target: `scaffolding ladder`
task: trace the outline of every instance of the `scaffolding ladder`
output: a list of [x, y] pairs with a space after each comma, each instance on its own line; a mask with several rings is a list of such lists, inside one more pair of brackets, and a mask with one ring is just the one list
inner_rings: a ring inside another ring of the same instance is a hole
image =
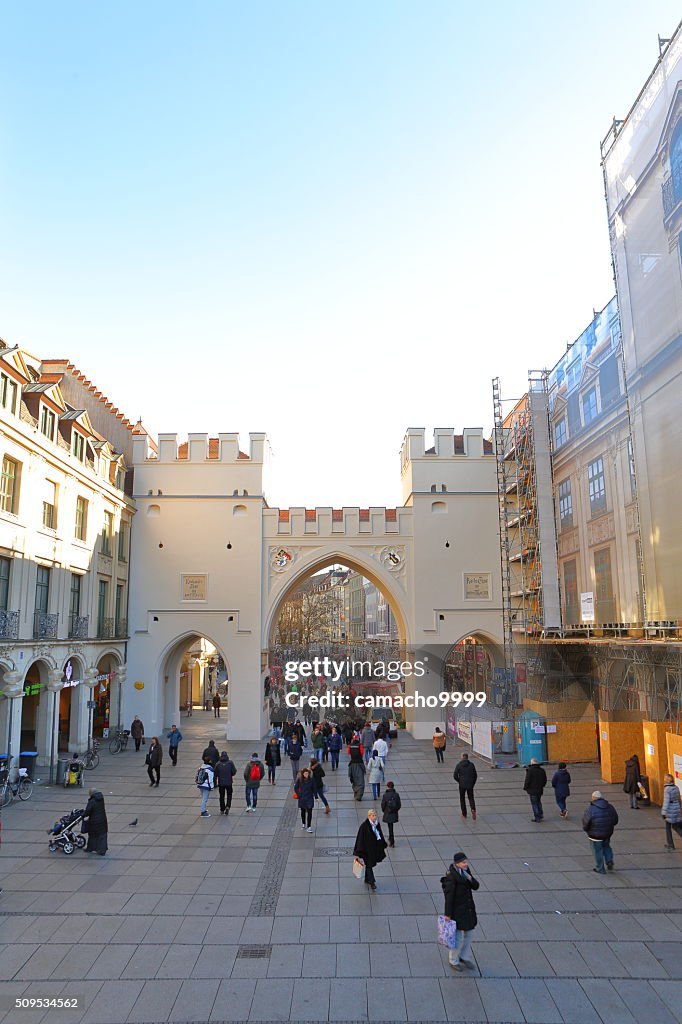
[[498, 491], [498, 511], [500, 540], [503, 632], [505, 672], [505, 715], [510, 718], [513, 708], [512, 689], [511, 684], [514, 677], [513, 622], [511, 585], [509, 528], [507, 504], [507, 491], [508, 477], [506, 463], [506, 441], [499, 376], [492, 380], [495, 448]]

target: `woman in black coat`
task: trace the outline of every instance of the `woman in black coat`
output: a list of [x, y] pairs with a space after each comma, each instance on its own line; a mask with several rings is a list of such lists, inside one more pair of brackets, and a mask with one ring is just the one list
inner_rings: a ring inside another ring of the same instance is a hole
[[150, 780], [150, 786], [159, 786], [160, 778], [160, 767], [162, 762], [163, 752], [157, 737], [153, 736], [146, 759], [147, 770]]
[[395, 845], [394, 836], [394, 826], [399, 820], [399, 812], [402, 806], [400, 797], [394, 786], [394, 782], [390, 781], [386, 785], [386, 790], [382, 798], [381, 805], [383, 813], [383, 822], [388, 825], [389, 841], [389, 845], [392, 849]]
[[625, 762], [626, 775], [622, 790], [629, 795], [631, 809], [638, 809], [637, 800], [637, 794], [639, 790], [639, 783], [641, 779], [640, 765], [638, 756], [635, 754]]
[[301, 814], [302, 828], [311, 834], [313, 832], [312, 823], [312, 814], [315, 798], [315, 787], [312, 775], [310, 769], [306, 768], [299, 772], [294, 787], [294, 792], [298, 799], [299, 809]]
[[268, 743], [265, 750], [264, 758], [268, 771], [268, 781], [275, 786], [276, 768], [281, 766], [281, 753], [279, 741], [273, 737]]
[[354, 856], [362, 860], [365, 867], [365, 883], [370, 886], [372, 890], [376, 890], [376, 884], [373, 870], [374, 866], [385, 859], [386, 855], [385, 851], [387, 846], [378, 819], [377, 812], [373, 809], [368, 812], [367, 819], [360, 825], [357, 835], [354, 848]]
[[472, 892], [478, 890], [480, 884], [471, 873], [466, 856], [462, 851], [455, 854], [447, 873], [441, 881], [445, 898], [444, 916], [455, 921], [457, 927], [456, 944], [455, 948], [449, 950], [449, 964], [454, 969], [460, 971], [462, 964], [473, 968], [474, 963], [471, 957], [472, 933], [477, 924], [476, 910]]
[[106, 854], [108, 847], [108, 824], [103, 796], [101, 792], [89, 789], [89, 799], [84, 812], [84, 827], [87, 831], [88, 837], [86, 852], [91, 853], [96, 853], [102, 856]]

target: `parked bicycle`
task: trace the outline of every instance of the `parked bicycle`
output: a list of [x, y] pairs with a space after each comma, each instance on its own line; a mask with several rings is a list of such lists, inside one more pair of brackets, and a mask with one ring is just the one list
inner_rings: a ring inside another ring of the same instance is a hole
[[1, 802], [2, 806], [7, 806], [18, 796], [20, 800], [25, 801], [31, 798], [33, 791], [33, 781], [29, 778], [27, 768], [18, 767], [15, 779], [12, 781], [12, 765], [16, 758], [12, 758], [8, 769], [5, 770], [5, 777], [2, 783]]
[[84, 763], [85, 770], [91, 770], [97, 767], [99, 763], [99, 754], [100, 742], [94, 738], [92, 740], [92, 745], [82, 756]]
[[129, 730], [117, 730], [114, 737], [109, 744], [110, 753], [116, 754], [126, 749], [127, 747], [130, 734]]

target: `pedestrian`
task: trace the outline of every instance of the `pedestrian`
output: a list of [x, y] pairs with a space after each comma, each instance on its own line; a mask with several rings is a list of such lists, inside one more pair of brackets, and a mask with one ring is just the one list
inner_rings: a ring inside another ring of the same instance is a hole
[[163, 754], [162, 748], [156, 736], [153, 736], [149, 748], [145, 761], [146, 761], [148, 775], [150, 779], [150, 786], [159, 786], [160, 780], [160, 770]]
[[321, 764], [317, 759], [313, 758], [310, 763], [310, 769], [313, 782], [315, 799], [320, 799], [325, 807], [325, 814], [330, 814], [330, 806], [324, 794], [325, 786], [323, 781], [325, 774]]
[[339, 729], [336, 725], [332, 731], [329, 741], [329, 749], [331, 760], [331, 770], [334, 771], [338, 770], [340, 753], [343, 745], [343, 738]]
[[246, 785], [245, 795], [246, 799], [246, 809], [247, 813], [256, 811], [258, 792], [261, 780], [265, 774], [265, 767], [255, 751], [251, 756], [249, 763], [245, 767], [243, 775]]
[[458, 783], [459, 789], [460, 805], [462, 818], [467, 819], [467, 812], [466, 799], [468, 799], [473, 821], [476, 820], [477, 814], [474, 792], [474, 788], [477, 780], [477, 770], [475, 764], [469, 760], [468, 752], [464, 752], [454, 770], [453, 775], [454, 780]]
[[92, 787], [89, 791], [89, 799], [83, 815], [83, 830], [87, 832], [88, 838], [86, 853], [96, 853], [102, 856], [106, 854], [108, 847], [108, 824], [103, 794]]
[[666, 839], [665, 848], [671, 850], [675, 849], [672, 834], [673, 830], [682, 838], [682, 808], [680, 791], [675, 783], [674, 777], [667, 772], [664, 776], [663, 802], [661, 813], [665, 821]]
[[265, 764], [267, 765], [268, 781], [271, 785], [276, 785], [276, 768], [281, 766], [281, 753], [279, 741], [276, 737], [272, 737], [266, 746], [264, 757]]
[[547, 782], [547, 777], [545, 771], [535, 758], [532, 758], [530, 764], [526, 769], [526, 774], [523, 789], [528, 793], [534, 816], [533, 821], [538, 822], [542, 821], [544, 816], [542, 804], [542, 795]]
[[[360, 826], [356, 837], [353, 855], [363, 861], [365, 869], [365, 883], [373, 890], [377, 889], [373, 868], [379, 863], [385, 859], [387, 843], [383, 835], [376, 810], [372, 809], [368, 811], [367, 818]], [[364, 764], [360, 766], [364, 769]]]
[[365, 782], [365, 766], [361, 755], [355, 759], [351, 758], [348, 767], [348, 776], [353, 787], [354, 799], [358, 801], [362, 800], [364, 794]]
[[298, 775], [294, 785], [294, 792], [298, 800], [299, 808], [301, 814], [302, 828], [309, 833], [313, 833], [312, 822], [312, 811], [314, 806], [315, 796], [315, 788], [311, 770], [305, 767]]
[[144, 725], [136, 714], [131, 724], [130, 733], [135, 742], [135, 750], [140, 751], [140, 746], [144, 739]]
[[472, 932], [478, 924], [473, 892], [479, 889], [480, 883], [473, 876], [465, 853], [460, 851], [455, 854], [446, 874], [441, 880], [445, 901], [444, 915], [447, 920], [454, 920], [456, 925], [456, 946], [449, 950], [449, 964], [456, 971], [460, 972], [463, 965], [472, 969], [475, 965], [472, 957]]
[[389, 845], [392, 849], [395, 845], [394, 836], [394, 826], [399, 820], [399, 812], [401, 808], [401, 800], [399, 794], [395, 789], [393, 780], [386, 783], [386, 790], [382, 798], [381, 807], [383, 814], [383, 822], [388, 825]]
[[321, 726], [325, 741], [322, 757], [323, 762], [327, 762], [329, 759], [329, 743], [332, 732], [332, 728], [329, 722], [325, 719]]
[[221, 699], [217, 691], [215, 695], [214, 695], [212, 703], [214, 711], [214, 718], [220, 718]]
[[193, 713], [193, 703], [191, 698], [189, 699], [188, 699], [186, 703], [186, 707], [187, 717], [192, 717]]
[[352, 741], [354, 733], [354, 727], [352, 722], [348, 720], [345, 724], [342, 731], [345, 743], [349, 746]]
[[237, 772], [235, 764], [229, 757], [227, 751], [222, 751], [219, 760], [215, 766], [214, 775], [214, 784], [218, 786], [220, 802], [220, 813], [228, 815], [231, 807], [233, 792], [233, 780]]
[[207, 809], [208, 801], [210, 793], [215, 785], [215, 778], [213, 765], [208, 757], [204, 756], [202, 763], [197, 772], [195, 779], [196, 784], [201, 793], [201, 807], [200, 816], [207, 817], [211, 816]]
[[372, 787], [372, 799], [377, 800], [380, 796], [381, 783], [384, 779], [384, 764], [377, 751], [374, 750], [367, 765], [368, 779]]
[[169, 755], [173, 766], [177, 766], [178, 747], [183, 738], [181, 733], [178, 729], [176, 725], [172, 725], [168, 735], [169, 745]]
[[596, 865], [593, 869], [596, 873], [605, 874], [604, 862], [609, 870], [613, 870], [614, 866], [613, 852], [610, 845], [611, 836], [619, 819], [615, 808], [602, 795], [599, 790], [592, 792], [591, 803], [583, 814], [582, 826], [591, 842]]
[[565, 762], [559, 762], [557, 770], [552, 777], [551, 784], [555, 792], [555, 797], [559, 810], [560, 815], [563, 819], [568, 817], [568, 812], [566, 806], [566, 800], [570, 793], [571, 776], [567, 769]]
[[215, 770], [215, 766], [219, 760], [220, 754], [215, 744], [215, 741], [211, 740], [208, 744], [203, 753], [201, 758], [208, 759], [213, 769]]
[[388, 742], [381, 736], [373, 742], [373, 751], [376, 751], [383, 762], [385, 763], [389, 750]]
[[294, 732], [297, 734], [299, 741], [304, 749], [307, 744], [307, 736], [306, 731], [304, 727], [298, 718], [297, 718], [294, 724]]
[[286, 752], [290, 759], [293, 780], [295, 781], [299, 772], [299, 764], [303, 751], [303, 747], [299, 741], [297, 732], [293, 732], [286, 745]]
[[444, 754], [446, 746], [446, 735], [441, 731], [439, 727], [436, 727], [433, 736], [432, 743], [435, 750], [437, 761], [439, 763], [444, 763]]
[[633, 754], [625, 763], [625, 768], [626, 772], [623, 787], [623, 791], [629, 795], [631, 809], [638, 809], [637, 796], [641, 779], [640, 763], [637, 754]]
[[363, 752], [365, 767], [367, 765], [371, 756], [375, 740], [375, 735], [370, 723], [369, 721], [364, 724], [360, 738], [361, 744], [363, 748]]
[[316, 725], [313, 730], [311, 738], [311, 741], [313, 749], [313, 755], [318, 762], [321, 762], [324, 749], [326, 745], [324, 735], [320, 727]]

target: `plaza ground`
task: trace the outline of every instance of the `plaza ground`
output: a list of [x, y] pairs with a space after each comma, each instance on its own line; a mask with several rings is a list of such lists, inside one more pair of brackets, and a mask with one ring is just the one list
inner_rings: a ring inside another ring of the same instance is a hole
[[[663, 850], [664, 831], [658, 807], [631, 811], [620, 788], [601, 784], [595, 764], [574, 767], [569, 819], [559, 819], [551, 793], [545, 795], [546, 822], [533, 824], [521, 769], [492, 770], [479, 760], [478, 821], [461, 821], [452, 770], [460, 752], [449, 744], [444, 765], [438, 765], [430, 745], [402, 734], [391, 750], [385, 777], [394, 780], [403, 802], [394, 850], [376, 870], [378, 889], [373, 895], [350, 872], [354, 836], [372, 801], [353, 802], [344, 753], [338, 774], [326, 768], [332, 814], [313, 813], [314, 836], [301, 831], [288, 763], [281, 767], [276, 788], [262, 783], [257, 814], [246, 814], [240, 775], [253, 745], [222, 742], [211, 711], [179, 722], [185, 736], [176, 769], [165, 751], [160, 788], [149, 788], [143, 752], [103, 753], [100, 767], [85, 779], [105, 794], [110, 829], [108, 857], [48, 852], [46, 829], [66, 810], [83, 803], [88, 791], [38, 786], [31, 801], [4, 809], [2, 819], [0, 923], [0, 1022], [27, 1024], [48, 1021], [101, 1024], [219, 1021], [419, 1021], [668, 1024], [682, 1019], [682, 841], [673, 854]], [[482, 885], [476, 897], [479, 919], [473, 946], [477, 969], [454, 975], [435, 939], [435, 916], [443, 910], [439, 880], [455, 850], [465, 850]], [[211, 796], [211, 819], [201, 819], [194, 777], [201, 752], [210, 737], [229, 750], [239, 769], [232, 814], [219, 816], [217, 794]], [[613, 842], [617, 870], [604, 877], [594, 874], [591, 848], [580, 827], [581, 814], [597, 784], [622, 817]], [[15, 1010], [16, 997], [78, 998], [78, 1009]]]

